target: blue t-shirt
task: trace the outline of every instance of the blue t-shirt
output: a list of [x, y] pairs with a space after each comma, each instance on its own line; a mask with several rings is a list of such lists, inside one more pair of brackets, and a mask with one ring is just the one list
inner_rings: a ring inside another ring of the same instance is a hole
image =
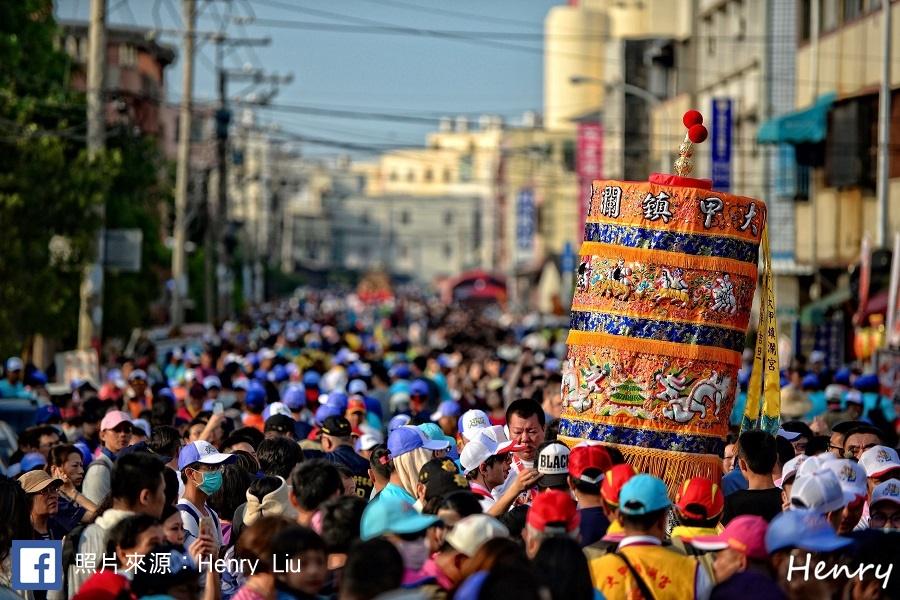
[[579, 509], [580, 519], [580, 523], [581, 543], [582, 547], [587, 546], [601, 539], [606, 533], [610, 523], [601, 507], [590, 507], [592, 508]]
[[739, 469], [734, 469], [722, 478], [722, 486], [723, 494], [727, 496], [737, 491], [748, 489], [749, 484]]
[[416, 503], [416, 499], [403, 488], [393, 483], [388, 483], [382, 490], [373, 500], [374, 501], [382, 498], [395, 497], [414, 505]]

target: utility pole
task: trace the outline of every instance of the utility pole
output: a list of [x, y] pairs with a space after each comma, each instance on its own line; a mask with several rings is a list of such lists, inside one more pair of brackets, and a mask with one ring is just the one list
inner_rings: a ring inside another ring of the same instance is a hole
[[[892, 28], [891, 23], [891, 0], [882, 0], [883, 14], [883, 30], [882, 47], [883, 51], [882, 74], [879, 103], [877, 191], [877, 232], [876, 243], [878, 247], [884, 247], [888, 244], [890, 233], [889, 173], [890, 159], [889, 149], [890, 135], [891, 89], [890, 81], [891, 77]], [[893, 313], [893, 304], [888, 310]], [[897, 261], [898, 257], [894, 256], [892, 260]]]
[[194, 48], [194, 32], [196, 20], [196, 9], [195, 0], [183, 0], [183, 13], [185, 28], [183, 44], [182, 95], [180, 111], [176, 177], [174, 239], [172, 265], [172, 275], [174, 282], [174, 288], [172, 292], [171, 321], [173, 327], [180, 327], [184, 321], [184, 302], [187, 291], [186, 256], [185, 251], [187, 221], [186, 217], [190, 162], [190, 141], [192, 121], [192, 107]]
[[[89, 53], [87, 67], [87, 147], [89, 158], [93, 161], [105, 147], [105, 104], [103, 95], [106, 63], [106, 0], [92, 0], [90, 10], [89, 37]], [[96, 243], [96, 261], [87, 267], [83, 277], [80, 292], [80, 302], [78, 326], [78, 350], [89, 350], [96, 341], [98, 349], [102, 333], [103, 305], [103, 296], [105, 229], [105, 200], [98, 210], [101, 224]]]

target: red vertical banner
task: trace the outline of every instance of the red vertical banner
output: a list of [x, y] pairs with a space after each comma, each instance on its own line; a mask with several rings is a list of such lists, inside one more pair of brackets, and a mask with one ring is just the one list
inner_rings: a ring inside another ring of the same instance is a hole
[[863, 321], [869, 299], [871, 276], [871, 241], [868, 234], [864, 234], [861, 244], [860, 265], [859, 292], [859, 303], [857, 312], [853, 318], [854, 324], [861, 328], [867, 325]]
[[603, 131], [602, 124], [580, 122], [577, 128], [577, 145], [576, 166], [579, 184], [578, 194], [579, 208], [579, 226], [578, 239], [582, 239], [584, 231], [584, 224], [588, 213], [591, 191], [591, 185], [594, 180], [602, 178], [603, 140]]

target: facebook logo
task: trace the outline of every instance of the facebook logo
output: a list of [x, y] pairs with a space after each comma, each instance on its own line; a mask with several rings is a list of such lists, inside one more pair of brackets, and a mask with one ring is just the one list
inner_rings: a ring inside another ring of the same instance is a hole
[[12, 587], [16, 590], [42, 590], [53, 591], [61, 589], [63, 580], [62, 573], [62, 540], [13, 540], [12, 547]]

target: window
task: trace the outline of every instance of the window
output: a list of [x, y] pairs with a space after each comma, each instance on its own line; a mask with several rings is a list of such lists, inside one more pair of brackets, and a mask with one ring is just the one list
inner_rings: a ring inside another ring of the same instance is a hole
[[396, 171], [392, 170], [389, 175], [389, 180], [393, 182], [397, 181], [398, 179], [398, 175]]
[[424, 172], [424, 181], [428, 183], [429, 183], [433, 181], [433, 172], [431, 168], [427, 168]]
[[862, 15], [864, 0], [843, 0], [843, 22], [846, 23], [856, 19], [857, 18]]
[[830, 32], [838, 27], [840, 19], [840, 4], [841, 0], [820, 0], [820, 34]]
[[407, 181], [410, 182], [414, 182], [415, 178], [415, 175], [413, 170], [409, 170], [407, 174]]
[[410, 224], [411, 220], [411, 217], [409, 212], [405, 210], [401, 212], [400, 219], [401, 224], [405, 225]]
[[361, 223], [366, 225], [370, 223], [370, 216], [367, 210], [361, 215]]
[[135, 48], [128, 44], [121, 44], [119, 47], [119, 66], [132, 67], [137, 64], [137, 52]]
[[811, 4], [812, 0], [801, 0], [799, 5], [798, 24], [798, 31], [799, 41], [801, 44], [809, 41], [811, 36]]
[[447, 259], [451, 259], [453, 255], [453, 249], [451, 244], [447, 243], [445, 243], [443, 249], [444, 257]]
[[566, 171], [576, 171], [576, 165], [577, 149], [575, 141], [571, 140], [566, 140], [563, 144], [563, 160]]
[[449, 210], [445, 212], [444, 217], [444, 226], [448, 226], [452, 225], [453, 221], [453, 212]]
[[446, 184], [450, 182], [452, 178], [452, 174], [450, 169], [449, 168], [445, 168], [443, 172], [443, 180]]
[[716, 34], [713, 27], [713, 20], [711, 15], [708, 15], [703, 18], [703, 30], [705, 33], [707, 39], [706, 50], [708, 56], [713, 56], [715, 53], [715, 49], [716, 41], [715, 36]]

